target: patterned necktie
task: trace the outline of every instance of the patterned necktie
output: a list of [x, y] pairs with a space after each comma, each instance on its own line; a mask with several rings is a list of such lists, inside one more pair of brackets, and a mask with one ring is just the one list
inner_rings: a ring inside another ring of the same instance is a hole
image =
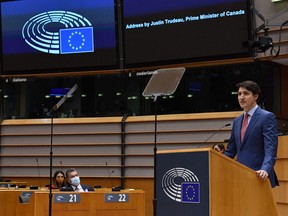
[[241, 142], [242, 142], [248, 125], [248, 119], [249, 115], [247, 112], [244, 117], [244, 119], [242, 123], [241, 132]]

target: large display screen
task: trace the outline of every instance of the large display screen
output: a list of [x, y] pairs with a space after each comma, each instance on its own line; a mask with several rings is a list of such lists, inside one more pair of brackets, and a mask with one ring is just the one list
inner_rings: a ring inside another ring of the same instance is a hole
[[115, 12], [115, 4], [114, 0], [20, 0], [16, 1], [5, 1], [1, 2], [2, 53], [2, 74], [18, 74], [46, 72], [82, 70], [112, 67], [116, 67], [118, 62], [117, 57], [117, 52]]
[[177, 60], [225, 58], [235, 56], [250, 56], [249, 48], [243, 48], [243, 43], [251, 39], [250, 8], [250, 0], [202, 0], [198, 1], [188, 0], [123, 0], [123, 12], [124, 20], [123, 24], [125, 52], [125, 62], [127, 66], [135, 65], [143, 63], [164, 62]]

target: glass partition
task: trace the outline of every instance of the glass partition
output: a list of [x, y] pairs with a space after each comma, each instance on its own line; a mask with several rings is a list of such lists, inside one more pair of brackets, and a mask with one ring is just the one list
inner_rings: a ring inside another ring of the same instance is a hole
[[[91, 76], [49, 77], [38, 77], [21, 79], [16, 78], [3, 80], [1, 86], [1, 105], [2, 116], [6, 115], [6, 118], [43, 118], [51, 116], [49, 112], [52, 108], [70, 88], [77, 84], [78, 88], [75, 92], [53, 115], [58, 118], [81, 117], [89, 117], [122, 116], [127, 113], [134, 116], [145, 115], [154, 115], [154, 104], [152, 98], [142, 96], [142, 93], [146, 86], [150, 78], [153, 71], [139, 72], [123, 74], [102, 74]], [[208, 112], [220, 112], [240, 110], [237, 99], [236, 83], [245, 80], [254, 80], [260, 85], [264, 96], [260, 105], [275, 113], [279, 113], [280, 109], [280, 67], [267, 63], [251, 63], [253, 64], [223, 66], [191, 69], [187, 68], [181, 81], [174, 94], [169, 96], [158, 97], [157, 114], [193, 113]]]

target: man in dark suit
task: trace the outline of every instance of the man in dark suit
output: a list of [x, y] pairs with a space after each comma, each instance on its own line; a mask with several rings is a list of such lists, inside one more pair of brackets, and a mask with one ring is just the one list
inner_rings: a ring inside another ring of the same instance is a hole
[[237, 84], [238, 92], [238, 100], [240, 107], [244, 110], [243, 114], [234, 120], [230, 139], [225, 152], [226, 156], [233, 158], [237, 155], [237, 161], [256, 171], [256, 176], [260, 179], [264, 181], [269, 177], [272, 188], [279, 184], [274, 169], [274, 167], [276, 160], [278, 144], [278, 136], [276, 119], [274, 114], [265, 110], [260, 108], [257, 104], [259, 101], [261, 91], [258, 85], [252, 81], [245, 81]]
[[94, 191], [93, 187], [92, 187], [88, 185], [81, 184], [80, 179], [80, 178], [76, 169], [72, 168], [71, 168], [66, 171], [66, 183], [65, 188], [62, 188], [62, 190], [66, 190], [78, 192], [83, 192]]

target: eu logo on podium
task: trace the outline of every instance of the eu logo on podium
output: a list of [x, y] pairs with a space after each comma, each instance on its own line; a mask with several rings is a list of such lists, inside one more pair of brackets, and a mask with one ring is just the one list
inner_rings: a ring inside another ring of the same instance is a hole
[[183, 182], [181, 186], [182, 193], [182, 202], [185, 203], [200, 203], [200, 184], [195, 182], [189, 183], [191, 182]]

